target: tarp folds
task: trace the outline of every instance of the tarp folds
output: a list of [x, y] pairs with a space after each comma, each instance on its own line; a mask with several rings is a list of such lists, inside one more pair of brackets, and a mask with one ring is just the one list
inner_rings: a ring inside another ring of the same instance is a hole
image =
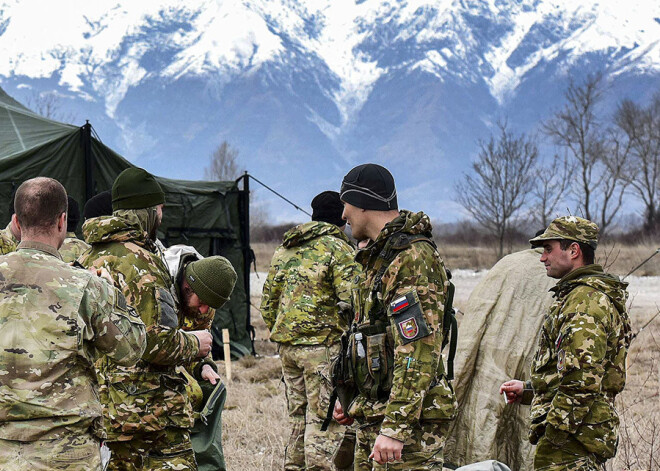
[[[0, 224], [3, 228], [9, 220], [9, 201], [16, 188], [25, 180], [38, 176], [47, 176], [59, 180], [82, 209], [89, 196], [110, 189], [117, 175], [132, 164], [91, 135], [86, 129], [50, 120], [33, 113], [0, 89]], [[222, 352], [221, 329], [229, 328], [233, 355], [238, 356], [252, 351], [247, 290], [245, 272], [249, 267], [251, 251], [246, 237], [248, 223], [242, 211], [248, 204], [247, 192], [239, 189], [237, 182], [208, 182], [175, 180], [157, 177], [166, 194], [163, 223], [159, 231], [159, 237], [166, 245], [183, 244], [194, 246], [202, 255], [223, 255], [231, 261], [238, 274], [236, 286], [229, 302], [216, 315], [213, 328], [215, 341], [214, 352]], [[87, 182], [88, 171], [91, 170], [91, 181]]]
[[553, 299], [549, 290], [556, 282], [548, 276], [540, 260], [541, 249], [530, 249], [506, 256], [495, 265], [471, 293], [459, 330], [460, 334], [455, 362], [457, 372], [453, 386], [456, 392], [459, 405], [457, 419], [452, 423], [445, 449], [445, 462], [460, 466], [482, 461], [495, 459], [515, 470], [532, 469], [532, 448], [527, 439], [530, 407], [521, 405], [506, 405], [499, 391], [499, 385], [510, 379], [526, 380], [530, 378], [530, 368], [544, 316]]

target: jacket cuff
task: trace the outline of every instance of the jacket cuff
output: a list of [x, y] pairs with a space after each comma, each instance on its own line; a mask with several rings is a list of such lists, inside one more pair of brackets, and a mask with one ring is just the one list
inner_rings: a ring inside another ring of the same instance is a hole
[[390, 422], [386, 419], [381, 426], [379, 434], [399, 441], [404, 443], [412, 436], [412, 431], [407, 424], [401, 424], [398, 426]]
[[531, 405], [532, 402], [534, 397], [534, 391], [532, 387], [531, 381], [526, 381], [528, 382], [525, 382], [523, 391], [522, 395], [522, 399], [521, 403], [525, 405]]

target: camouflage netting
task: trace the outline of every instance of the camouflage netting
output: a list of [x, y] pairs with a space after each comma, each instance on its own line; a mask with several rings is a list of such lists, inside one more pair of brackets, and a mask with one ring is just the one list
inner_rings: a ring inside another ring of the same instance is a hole
[[530, 379], [530, 367], [537, 343], [537, 336], [545, 313], [553, 300], [549, 291], [556, 281], [548, 277], [540, 259], [541, 249], [530, 249], [506, 256], [495, 265], [471, 293], [465, 312], [460, 321], [458, 347], [455, 361], [456, 373], [454, 386], [459, 404], [459, 413], [451, 428], [445, 451], [445, 462], [460, 465], [495, 459], [507, 464], [511, 469], [531, 469], [533, 450], [527, 439], [530, 411], [529, 406], [515, 405], [506, 406], [498, 388], [504, 381], [514, 378], [524, 380]]

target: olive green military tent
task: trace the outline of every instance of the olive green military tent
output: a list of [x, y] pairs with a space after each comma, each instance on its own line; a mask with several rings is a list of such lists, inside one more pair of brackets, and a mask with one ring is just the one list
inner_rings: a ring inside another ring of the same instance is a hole
[[[246, 175], [237, 181], [221, 182], [188, 181], [157, 178], [166, 193], [164, 217], [159, 236], [165, 245], [184, 244], [194, 246], [201, 255], [223, 255], [231, 261], [239, 276], [230, 301], [216, 315], [213, 327], [215, 341], [214, 356], [219, 357], [222, 353], [222, 329], [229, 328], [233, 355], [238, 357], [253, 352], [253, 330], [250, 324], [249, 305], [249, 270], [253, 255], [249, 245], [249, 196], [248, 179]], [[94, 137], [95, 132], [89, 123], [79, 127], [54, 121], [35, 114], [0, 89], [0, 223], [6, 224], [9, 220], [9, 202], [18, 185], [27, 179], [39, 176], [48, 176], [56, 179], [64, 185], [68, 193], [77, 200], [82, 208], [88, 199], [100, 192], [110, 189], [117, 175], [132, 164]]]

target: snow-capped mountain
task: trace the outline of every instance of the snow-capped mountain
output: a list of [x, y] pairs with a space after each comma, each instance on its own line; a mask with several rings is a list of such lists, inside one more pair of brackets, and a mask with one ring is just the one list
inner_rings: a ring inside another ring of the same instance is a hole
[[[392, 169], [400, 189], [400, 204], [411, 209], [423, 209], [439, 219], [455, 219], [461, 210], [452, 200], [452, 185], [474, 156], [477, 140], [488, 136], [495, 121], [505, 116], [516, 129], [532, 131], [559, 106], [569, 77], [579, 78], [594, 72], [605, 72], [610, 90], [602, 112], [609, 113], [621, 96], [643, 101], [660, 88], [660, 3], [651, 1], [488, 0], [410, 0], [406, 1], [292, 0], [197, 1], [85, 2], [19, 1], [0, 2], [0, 86], [20, 101], [37, 92], [55, 90], [62, 98], [62, 105], [81, 120], [89, 118], [103, 140], [135, 163], [161, 175], [178, 178], [201, 178], [211, 150], [225, 139], [239, 150], [244, 167], [304, 206], [320, 191], [337, 188], [343, 174], [353, 165], [366, 161], [380, 162]], [[280, 220], [302, 217], [263, 193], [274, 216]]]

